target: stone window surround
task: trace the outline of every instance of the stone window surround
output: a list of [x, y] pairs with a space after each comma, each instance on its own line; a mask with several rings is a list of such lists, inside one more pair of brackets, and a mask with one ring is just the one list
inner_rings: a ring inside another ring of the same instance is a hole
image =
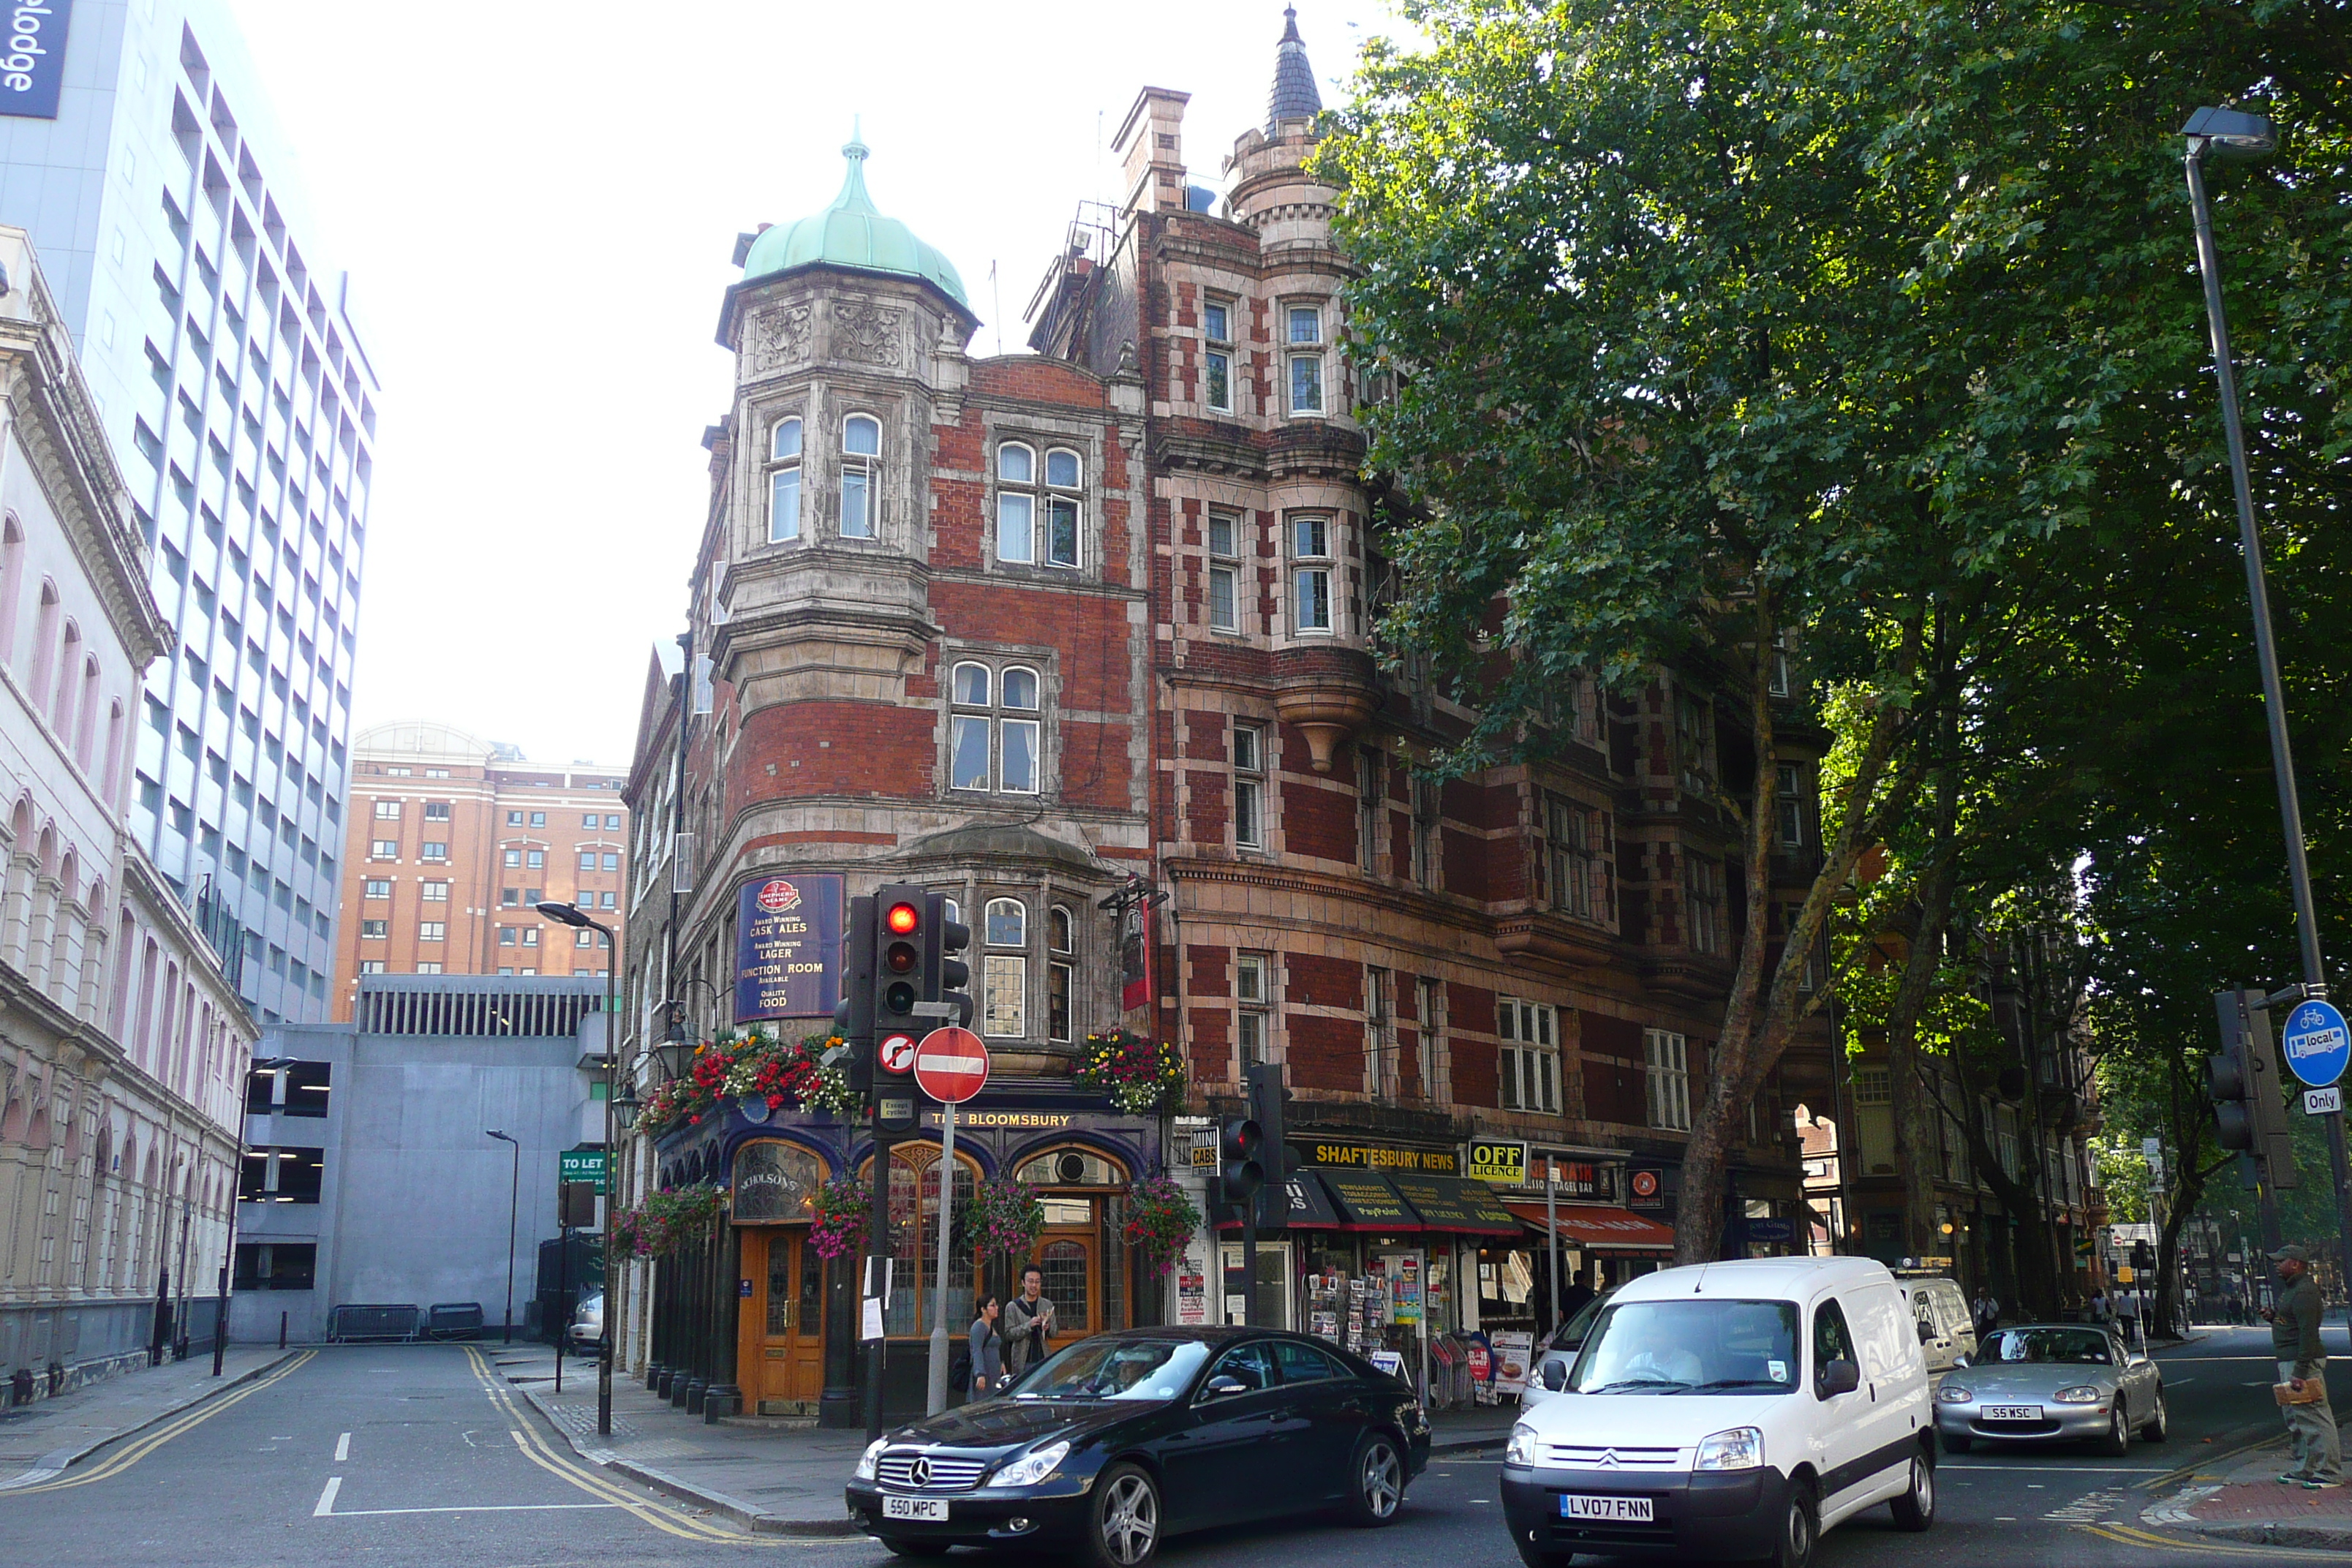
[[[1057, 582], [1103, 583], [1106, 547], [1104, 475], [1107, 418], [1058, 416], [1036, 409], [1005, 410], [984, 408], [981, 411], [982, 446], [980, 475], [982, 489], [980, 521], [982, 570], [1004, 576]], [[1029, 447], [1036, 456], [1037, 482], [1013, 488], [1045, 497], [1044, 467], [1046, 451], [1056, 447], [1076, 452], [1081, 461], [1079, 562], [1076, 567], [1049, 565], [1042, 559], [1029, 563], [1002, 561], [996, 551], [996, 517], [1001, 487], [998, 476], [998, 450], [1005, 443]]]
[[[908, 399], [905, 393], [853, 383], [812, 380], [789, 392], [745, 400], [734, 437], [740, 451], [740, 487], [745, 499], [739, 506], [737, 561], [815, 547], [908, 554], [913, 553], [908, 518], [916, 514], [914, 475], [931, 462], [929, 443], [908, 437]], [[845, 422], [856, 414], [870, 416], [881, 426], [873, 498], [877, 516], [874, 537], [843, 537], [839, 531], [840, 477], [845, 457]], [[769, 541], [769, 476], [779, 465], [770, 458], [770, 441], [776, 424], [790, 417], [802, 420], [800, 530], [795, 539]]]
[[[938, 689], [936, 742], [937, 792], [940, 801], [972, 803], [984, 800], [1045, 805], [1060, 802], [1059, 763], [1061, 757], [1062, 686], [1056, 648], [1045, 646], [1026, 647], [941, 637], [932, 675]], [[992, 672], [991, 705], [987, 710], [992, 720], [1007, 714], [1001, 702], [1003, 672], [1015, 665], [1034, 671], [1038, 679], [1038, 789], [1033, 794], [1004, 795], [994, 787], [997, 762], [992, 737], [990, 790], [951, 790], [954, 716], [957, 710], [952, 686], [954, 667], [966, 662], [984, 664]]]

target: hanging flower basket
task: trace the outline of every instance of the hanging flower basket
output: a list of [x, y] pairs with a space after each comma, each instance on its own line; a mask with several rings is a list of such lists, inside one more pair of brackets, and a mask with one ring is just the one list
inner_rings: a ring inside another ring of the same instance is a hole
[[679, 1126], [698, 1123], [727, 1091], [725, 1086], [736, 1052], [745, 1042], [717, 1041], [699, 1044], [687, 1076], [657, 1085], [645, 1099], [635, 1131], [640, 1136], [656, 1139]]
[[635, 1129], [639, 1135], [656, 1139], [679, 1127], [697, 1123], [728, 1098], [738, 1100], [754, 1118], [793, 1107], [845, 1118], [854, 1115], [863, 1101], [850, 1088], [845, 1072], [819, 1066], [820, 1058], [838, 1041], [838, 1037], [811, 1036], [791, 1045], [756, 1033], [740, 1038], [725, 1037], [700, 1045], [687, 1076], [657, 1086], [646, 1098]]
[[1154, 1043], [1146, 1037], [1121, 1030], [1087, 1036], [1074, 1080], [1080, 1089], [1106, 1095], [1121, 1110], [1130, 1115], [1148, 1116], [1170, 1113], [1182, 1104], [1187, 1081], [1182, 1056], [1171, 1042]]
[[648, 1237], [645, 1212], [640, 1207], [616, 1211], [613, 1217], [613, 1246], [616, 1257], [622, 1258], [647, 1257], [651, 1255], [647, 1249]]
[[1166, 1175], [1154, 1175], [1134, 1184], [1129, 1194], [1127, 1216], [1121, 1230], [1123, 1239], [1150, 1265], [1157, 1277], [1168, 1274], [1202, 1224], [1202, 1215], [1178, 1184]]
[[812, 1225], [806, 1240], [827, 1262], [858, 1255], [865, 1249], [871, 1208], [870, 1194], [852, 1177], [840, 1177], [825, 1184], [815, 1193], [811, 1207]]
[[699, 1184], [683, 1187], [665, 1189], [651, 1195], [637, 1217], [636, 1244], [639, 1255], [653, 1258], [669, 1257], [684, 1247], [709, 1238], [724, 1207], [725, 1191], [714, 1184]]
[[966, 1254], [1027, 1256], [1034, 1248], [1045, 1223], [1045, 1205], [1031, 1187], [1008, 1176], [981, 1183], [957, 1213], [958, 1247]]

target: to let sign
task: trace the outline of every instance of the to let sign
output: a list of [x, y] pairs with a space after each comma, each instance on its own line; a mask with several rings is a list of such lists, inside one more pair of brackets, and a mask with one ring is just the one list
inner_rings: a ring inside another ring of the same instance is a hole
[[593, 1183], [599, 1195], [605, 1192], [606, 1151], [595, 1149], [576, 1149], [559, 1152], [559, 1179], [562, 1184]]
[[2316, 1089], [2333, 1085], [2342, 1077], [2352, 1056], [2352, 1038], [2342, 1013], [2327, 1001], [2314, 1000], [2302, 1003], [2292, 1011], [2280, 1041], [2290, 1070], [2307, 1086]]
[[739, 1020], [830, 1016], [838, 1000], [844, 877], [821, 873], [755, 878], [739, 889], [735, 1016]]

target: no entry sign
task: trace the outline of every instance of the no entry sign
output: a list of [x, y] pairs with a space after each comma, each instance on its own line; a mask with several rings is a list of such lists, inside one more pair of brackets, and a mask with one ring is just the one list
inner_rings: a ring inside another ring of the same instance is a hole
[[979, 1037], [968, 1029], [951, 1026], [932, 1031], [920, 1041], [914, 1052], [914, 1071], [918, 1084], [930, 1098], [946, 1104], [958, 1104], [977, 1095], [987, 1082], [991, 1066], [988, 1049]]

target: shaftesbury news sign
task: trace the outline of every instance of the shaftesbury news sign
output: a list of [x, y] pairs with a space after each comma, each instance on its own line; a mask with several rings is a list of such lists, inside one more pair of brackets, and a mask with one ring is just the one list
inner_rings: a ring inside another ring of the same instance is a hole
[[838, 1000], [844, 878], [836, 873], [755, 878], [739, 890], [736, 1000], [734, 1013], [738, 1020], [830, 1016]]
[[7, 5], [8, 26], [4, 53], [0, 53], [0, 115], [57, 119], [72, 0], [20, 0]]

